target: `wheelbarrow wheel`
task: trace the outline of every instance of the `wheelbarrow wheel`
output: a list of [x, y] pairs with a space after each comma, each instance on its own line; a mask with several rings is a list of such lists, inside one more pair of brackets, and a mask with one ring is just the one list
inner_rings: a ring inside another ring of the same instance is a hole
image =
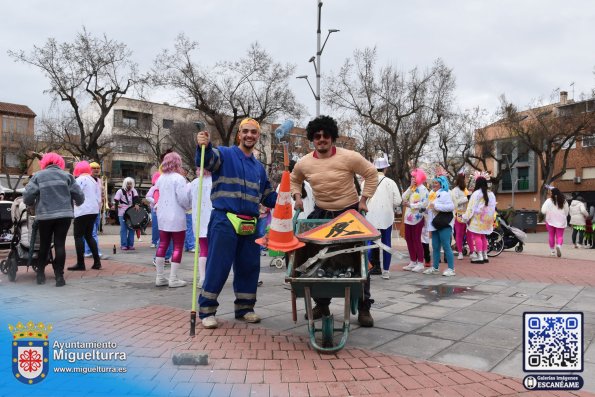
[[285, 264], [284, 258], [282, 257], [276, 257], [272, 259], [270, 263], [270, 267], [275, 267], [278, 269], [282, 269]]

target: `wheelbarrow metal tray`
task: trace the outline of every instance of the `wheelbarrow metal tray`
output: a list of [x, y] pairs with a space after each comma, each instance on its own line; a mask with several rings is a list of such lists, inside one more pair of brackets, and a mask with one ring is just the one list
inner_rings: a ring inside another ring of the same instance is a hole
[[357, 252], [343, 255], [358, 256], [358, 267], [355, 276], [348, 278], [314, 277], [295, 277], [295, 268], [301, 265], [304, 262], [296, 264], [296, 257], [299, 258], [302, 249], [292, 252], [289, 257], [289, 262], [287, 276], [285, 280], [290, 283], [297, 297], [305, 297], [304, 287], [310, 287], [312, 298], [320, 298], [345, 297], [345, 288], [349, 287], [351, 291], [351, 296], [356, 297], [361, 296], [363, 292], [363, 286], [366, 281], [367, 275], [367, 264], [365, 252]]

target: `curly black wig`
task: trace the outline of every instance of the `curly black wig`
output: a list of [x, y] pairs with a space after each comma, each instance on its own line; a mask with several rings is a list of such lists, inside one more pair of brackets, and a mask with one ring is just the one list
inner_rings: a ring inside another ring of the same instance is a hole
[[309, 141], [313, 141], [314, 134], [322, 130], [330, 135], [333, 142], [338, 138], [338, 127], [336, 121], [332, 117], [328, 116], [318, 116], [318, 117], [309, 122], [306, 128], [307, 134], [307, 138]]

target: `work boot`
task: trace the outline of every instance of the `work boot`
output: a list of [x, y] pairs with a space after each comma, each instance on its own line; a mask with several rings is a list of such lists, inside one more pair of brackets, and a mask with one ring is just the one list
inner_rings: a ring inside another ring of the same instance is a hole
[[371, 305], [374, 300], [366, 300], [360, 302], [358, 309], [358, 320], [359, 324], [363, 327], [374, 327], [374, 321], [371, 315], [370, 310]]
[[61, 287], [65, 285], [65, 280], [63, 275], [56, 275], [55, 277], [56, 283], [56, 287]]
[[83, 264], [74, 264], [76, 265], [66, 268], [70, 271], [85, 271], [86, 269], [85, 265]]
[[44, 271], [42, 270], [43, 271], [38, 271], [36, 275], [36, 281], [38, 285], [40, 285], [45, 284], [46, 280], [46, 277]]
[[369, 274], [372, 275], [380, 275], [382, 274], [382, 270], [381, 270], [380, 266], [375, 266], [370, 270]]
[[[312, 310], [313, 318], [314, 320], [321, 319], [323, 315], [326, 316], [330, 316], [330, 313], [329, 306], [325, 306], [317, 304], [316, 305]], [[306, 313], [304, 317], [307, 321], [308, 318]]]

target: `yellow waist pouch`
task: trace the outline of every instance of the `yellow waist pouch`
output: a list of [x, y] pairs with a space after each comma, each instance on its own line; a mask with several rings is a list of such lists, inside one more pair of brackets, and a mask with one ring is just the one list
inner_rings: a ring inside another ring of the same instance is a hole
[[237, 235], [250, 235], [254, 234], [256, 230], [257, 218], [243, 215], [238, 215], [228, 212], [226, 214], [231, 223]]

